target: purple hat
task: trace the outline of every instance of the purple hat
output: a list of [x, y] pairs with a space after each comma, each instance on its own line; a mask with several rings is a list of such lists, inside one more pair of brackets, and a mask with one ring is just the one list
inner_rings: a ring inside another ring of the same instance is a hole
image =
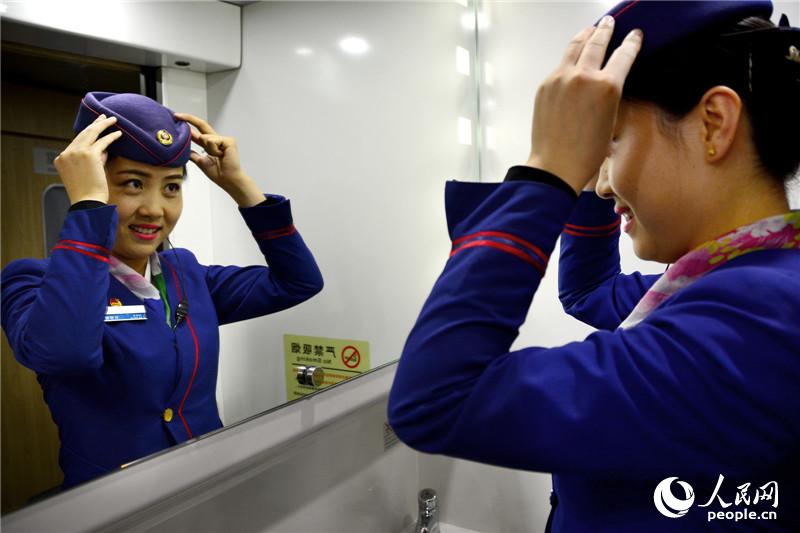
[[665, 1], [627, 0], [619, 3], [605, 14], [615, 17], [614, 35], [609, 43], [606, 60], [621, 43], [628, 33], [637, 28], [643, 30], [644, 36], [642, 48], [636, 59], [643, 59], [661, 50], [710, 28], [721, 27], [732, 24], [751, 16], [755, 16], [769, 19], [774, 9], [771, 0]]
[[108, 147], [109, 155], [120, 156], [156, 166], [181, 167], [189, 161], [191, 150], [191, 135], [189, 125], [184, 121], [176, 119], [171, 110], [146, 96], [130, 93], [88, 92], [82, 100], [73, 128], [76, 133], [82, 131], [101, 114], [117, 117], [117, 123], [105, 130], [103, 136], [118, 129], [124, 134]]

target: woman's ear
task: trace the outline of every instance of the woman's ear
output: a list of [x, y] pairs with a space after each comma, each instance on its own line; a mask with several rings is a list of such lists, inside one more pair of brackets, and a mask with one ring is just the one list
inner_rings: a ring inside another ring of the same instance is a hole
[[741, 121], [743, 104], [738, 94], [727, 86], [716, 86], [709, 89], [703, 96], [698, 106], [699, 113], [703, 124], [703, 149], [706, 155], [706, 161], [713, 162], [724, 158], [733, 146]]

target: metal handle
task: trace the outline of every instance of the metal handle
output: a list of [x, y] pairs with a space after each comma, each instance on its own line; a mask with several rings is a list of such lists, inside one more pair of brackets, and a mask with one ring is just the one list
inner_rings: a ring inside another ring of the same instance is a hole
[[323, 369], [319, 367], [314, 367], [298, 366], [297, 369], [296, 378], [299, 384], [314, 387], [318, 387], [323, 384], [325, 373]]
[[440, 533], [438, 518], [439, 511], [438, 508], [438, 499], [436, 493], [433, 489], [427, 488], [420, 491], [418, 495], [419, 513], [417, 524], [415, 529], [415, 533]]
[[428, 512], [436, 510], [438, 506], [437, 503], [437, 496], [435, 490], [427, 488], [420, 491], [418, 497], [419, 510]]

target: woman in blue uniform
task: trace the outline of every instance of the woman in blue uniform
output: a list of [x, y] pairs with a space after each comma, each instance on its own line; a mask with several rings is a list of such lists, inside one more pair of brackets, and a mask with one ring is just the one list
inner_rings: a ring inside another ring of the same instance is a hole
[[[561, 64], [538, 90], [533, 121], [531, 158], [526, 165], [511, 168], [504, 183], [448, 183], [445, 193], [448, 226], [453, 244], [450, 257], [406, 342], [389, 399], [389, 420], [400, 439], [417, 449], [508, 467], [553, 473], [552, 510], [545, 529], [559, 532], [753, 531], [800, 531], [800, 458], [800, 211], [790, 211], [784, 186], [800, 164], [800, 32], [784, 18], [776, 29], [770, 21], [772, 3], [751, 0], [734, 2], [623, 2], [569, 43]], [[532, 347], [510, 351], [559, 235], [562, 239], [559, 270], [561, 299], [567, 312], [600, 329], [583, 340], [552, 348]], [[673, 264], [662, 276], [621, 275], [617, 247], [621, 224], [640, 258]]]
[[[61, 437], [60, 462], [66, 488], [108, 472], [134, 460], [221, 427], [215, 397], [219, 348], [218, 325], [270, 314], [303, 302], [321, 290], [323, 280], [313, 257], [294, 226], [289, 201], [279, 195], [264, 195], [240, 166], [235, 139], [219, 135], [203, 120], [187, 114], [177, 114], [145, 96], [131, 94], [89, 93], [83, 98], [75, 124], [76, 138], [54, 161], [71, 203], [56, 246], [47, 260], [24, 259], [12, 262], [2, 272], [2, 324], [18, 362], [35, 371]], [[182, 211], [181, 189], [189, 159], [234, 199], [268, 266], [201, 266], [190, 251], [182, 249], [161, 250]], [[192, 140], [205, 150], [203, 154], [191, 151]]]

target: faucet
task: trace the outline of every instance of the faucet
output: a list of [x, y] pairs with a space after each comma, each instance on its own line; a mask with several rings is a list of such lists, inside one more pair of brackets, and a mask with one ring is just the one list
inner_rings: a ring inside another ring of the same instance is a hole
[[439, 522], [438, 502], [436, 492], [432, 489], [422, 489], [418, 495], [419, 513], [418, 519], [414, 533], [440, 533]]

